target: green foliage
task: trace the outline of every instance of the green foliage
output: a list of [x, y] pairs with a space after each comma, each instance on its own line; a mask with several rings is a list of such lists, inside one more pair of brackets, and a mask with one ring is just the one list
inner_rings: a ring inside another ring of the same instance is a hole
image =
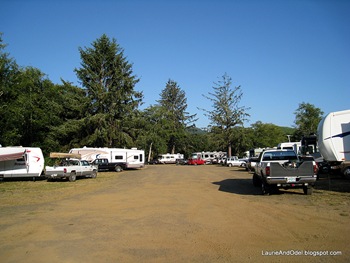
[[252, 145], [251, 149], [252, 148], [257, 148], [276, 147], [279, 143], [287, 141], [287, 137], [284, 133], [282, 128], [273, 124], [269, 123], [263, 123], [259, 121], [251, 125]]
[[168, 152], [175, 153], [175, 151], [179, 152], [179, 151], [183, 152], [187, 146], [186, 143], [187, 136], [186, 129], [189, 125], [195, 121], [195, 115], [190, 115], [187, 111], [187, 99], [185, 93], [178, 85], [175, 81], [169, 79], [165, 87], [162, 91], [160, 95], [160, 99], [158, 102], [158, 107], [159, 115], [162, 125], [163, 135], [166, 140], [167, 148]]
[[115, 39], [111, 40], [105, 35], [103, 35], [92, 43], [92, 47], [86, 48], [79, 48], [79, 50], [82, 61], [80, 69], [74, 69], [83, 86], [86, 90], [89, 103], [87, 119], [88, 131], [86, 141], [90, 146], [127, 147], [133, 146], [133, 134], [130, 134], [134, 124], [131, 120], [135, 118], [135, 114], [143, 96], [141, 92], [135, 92], [134, 87], [139, 80], [133, 75], [132, 66], [125, 58], [123, 49], [118, 45]]
[[179, 152], [188, 157], [192, 152], [205, 151], [228, 151], [240, 156], [246, 151], [252, 148], [277, 146], [278, 143], [288, 141], [287, 135], [294, 135], [290, 140], [297, 141], [303, 136], [315, 132], [324, 112], [308, 103], [301, 103], [296, 111], [295, 128], [280, 127], [270, 123], [256, 122], [248, 128], [243, 128], [243, 122], [249, 117], [248, 108], [239, 105], [243, 95], [240, 86], [232, 88], [232, 79], [225, 74], [213, 88], [213, 92], [205, 97], [211, 101], [213, 110], [204, 110], [211, 123], [207, 130], [201, 130], [193, 125], [197, 117], [187, 112], [187, 103], [186, 94], [175, 81], [169, 79], [161, 93], [156, 105], [149, 106], [141, 112], [138, 108], [142, 102], [143, 94], [134, 90], [135, 84], [140, 80], [133, 74], [132, 65], [127, 60], [122, 49], [117, 43], [115, 39], [111, 40], [105, 35], [93, 42], [91, 47], [79, 49], [82, 61], [80, 69], [74, 69], [84, 88], [83, 89], [63, 80], [61, 85], [54, 84], [38, 69], [31, 67], [19, 67], [6, 51], [2, 39], [2, 34], [0, 34], [0, 144], [4, 146], [18, 145], [29, 146], [38, 146], [42, 148], [45, 156], [54, 151], [68, 152], [71, 148], [84, 146], [107, 147], [137, 147], [150, 152], [152, 158], [167, 152]]
[[228, 151], [228, 156], [232, 156], [231, 155], [232, 144], [238, 144], [241, 139], [237, 135], [237, 130], [233, 128], [240, 125], [241, 127], [244, 121], [250, 116], [246, 111], [250, 109], [239, 104], [243, 95], [240, 86], [233, 88], [231, 87], [232, 83], [232, 79], [226, 74], [224, 74], [221, 80], [218, 81], [218, 83], [214, 83], [213, 92], [208, 96], [202, 95], [208, 99], [212, 102], [212, 110], [204, 110], [209, 118], [211, 122], [212, 128], [211, 132], [215, 133], [220, 141], [220, 143], [226, 144]]
[[298, 108], [295, 112], [295, 124], [296, 130], [294, 136], [296, 138], [300, 141], [303, 136], [308, 136], [312, 134], [316, 134], [317, 132], [318, 125], [321, 120], [323, 116], [323, 111], [320, 109], [309, 103], [301, 102], [303, 103], [300, 103]]

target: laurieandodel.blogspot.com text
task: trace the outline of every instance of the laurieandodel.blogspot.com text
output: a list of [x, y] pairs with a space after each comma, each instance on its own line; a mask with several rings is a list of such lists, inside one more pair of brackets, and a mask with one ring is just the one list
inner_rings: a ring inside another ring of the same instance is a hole
[[341, 256], [343, 255], [342, 251], [324, 250], [318, 250], [320, 251], [314, 250], [272, 250], [266, 251], [268, 250], [262, 250], [261, 255], [264, 256], [310, 256], [314, 257], [331, 256]]

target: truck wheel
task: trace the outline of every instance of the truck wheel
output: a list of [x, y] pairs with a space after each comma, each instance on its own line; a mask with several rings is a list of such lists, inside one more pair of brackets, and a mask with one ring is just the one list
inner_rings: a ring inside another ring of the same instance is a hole
[[344, 178], [346, 179], [350, 179], [350, 167], [348, 167], [344, 169], [343, 174]]
[[259, 187], [261, 184], [260, 180], [257, 174], [254, 173], [253, 175], [253, 179], [251, 180], [253, 180], [253, 184], [255, 187]]
[[70, 182], [72, 182], [76, 181], [76, 174], [75, 173], [71, 173], [69, 176], [69, 178], [68, 178]]
[[313, 187], [309, 187], [305, 186], [304, 188], [303, 186], [303, 191], [305, 195], [312, 195], [313, 191]]
[[122, 170], [121, 166], [117, 165], [116, 167], [115, 165], [115, 171], [117, 172], [121, 172]]
[[231, 167], [232, 167], [232, 164], [230, 162], [228, 166]]
[[91, 178], [96, 178], [97, 176], [97, 172], [95, 171], [93, 171], [91, 175]]
[[270, 189], [268, 184], [266, 184], [262, 179], [261, 186], [262, 194], [265, 195], [270, 195]]

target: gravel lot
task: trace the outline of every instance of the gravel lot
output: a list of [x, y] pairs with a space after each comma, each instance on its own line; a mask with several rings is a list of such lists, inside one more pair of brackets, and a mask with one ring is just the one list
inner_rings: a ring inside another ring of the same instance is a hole
[[252, 175], [240, 168], [232, 168], [213, 165], [197, 166], [151, 165], [141, 170], [133, 170], [120, 173], [99, 173], [97, 179], [80, 179], [73, 183], [64, 181], [56, 182], [21, 180], [6, 180], [0, 183], [0, 262], [350, 262], [350, 182], [339, 178], [329, 179], [327, 175], [322, 175], [312, 196], [304, 196], [301, 189], [284, 191], [272, 196], [261, 196], [259, 188], [253, 187], [251, 179]]

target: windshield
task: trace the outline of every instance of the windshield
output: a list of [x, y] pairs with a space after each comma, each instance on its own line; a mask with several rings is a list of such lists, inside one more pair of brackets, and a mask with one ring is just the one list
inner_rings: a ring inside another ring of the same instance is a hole
[[296, 160], [297, 158], [297, 157], [294, 151], [276, 151], [274, 152], [265, 152], [263, 157], [263, 161], [276, 160]]

